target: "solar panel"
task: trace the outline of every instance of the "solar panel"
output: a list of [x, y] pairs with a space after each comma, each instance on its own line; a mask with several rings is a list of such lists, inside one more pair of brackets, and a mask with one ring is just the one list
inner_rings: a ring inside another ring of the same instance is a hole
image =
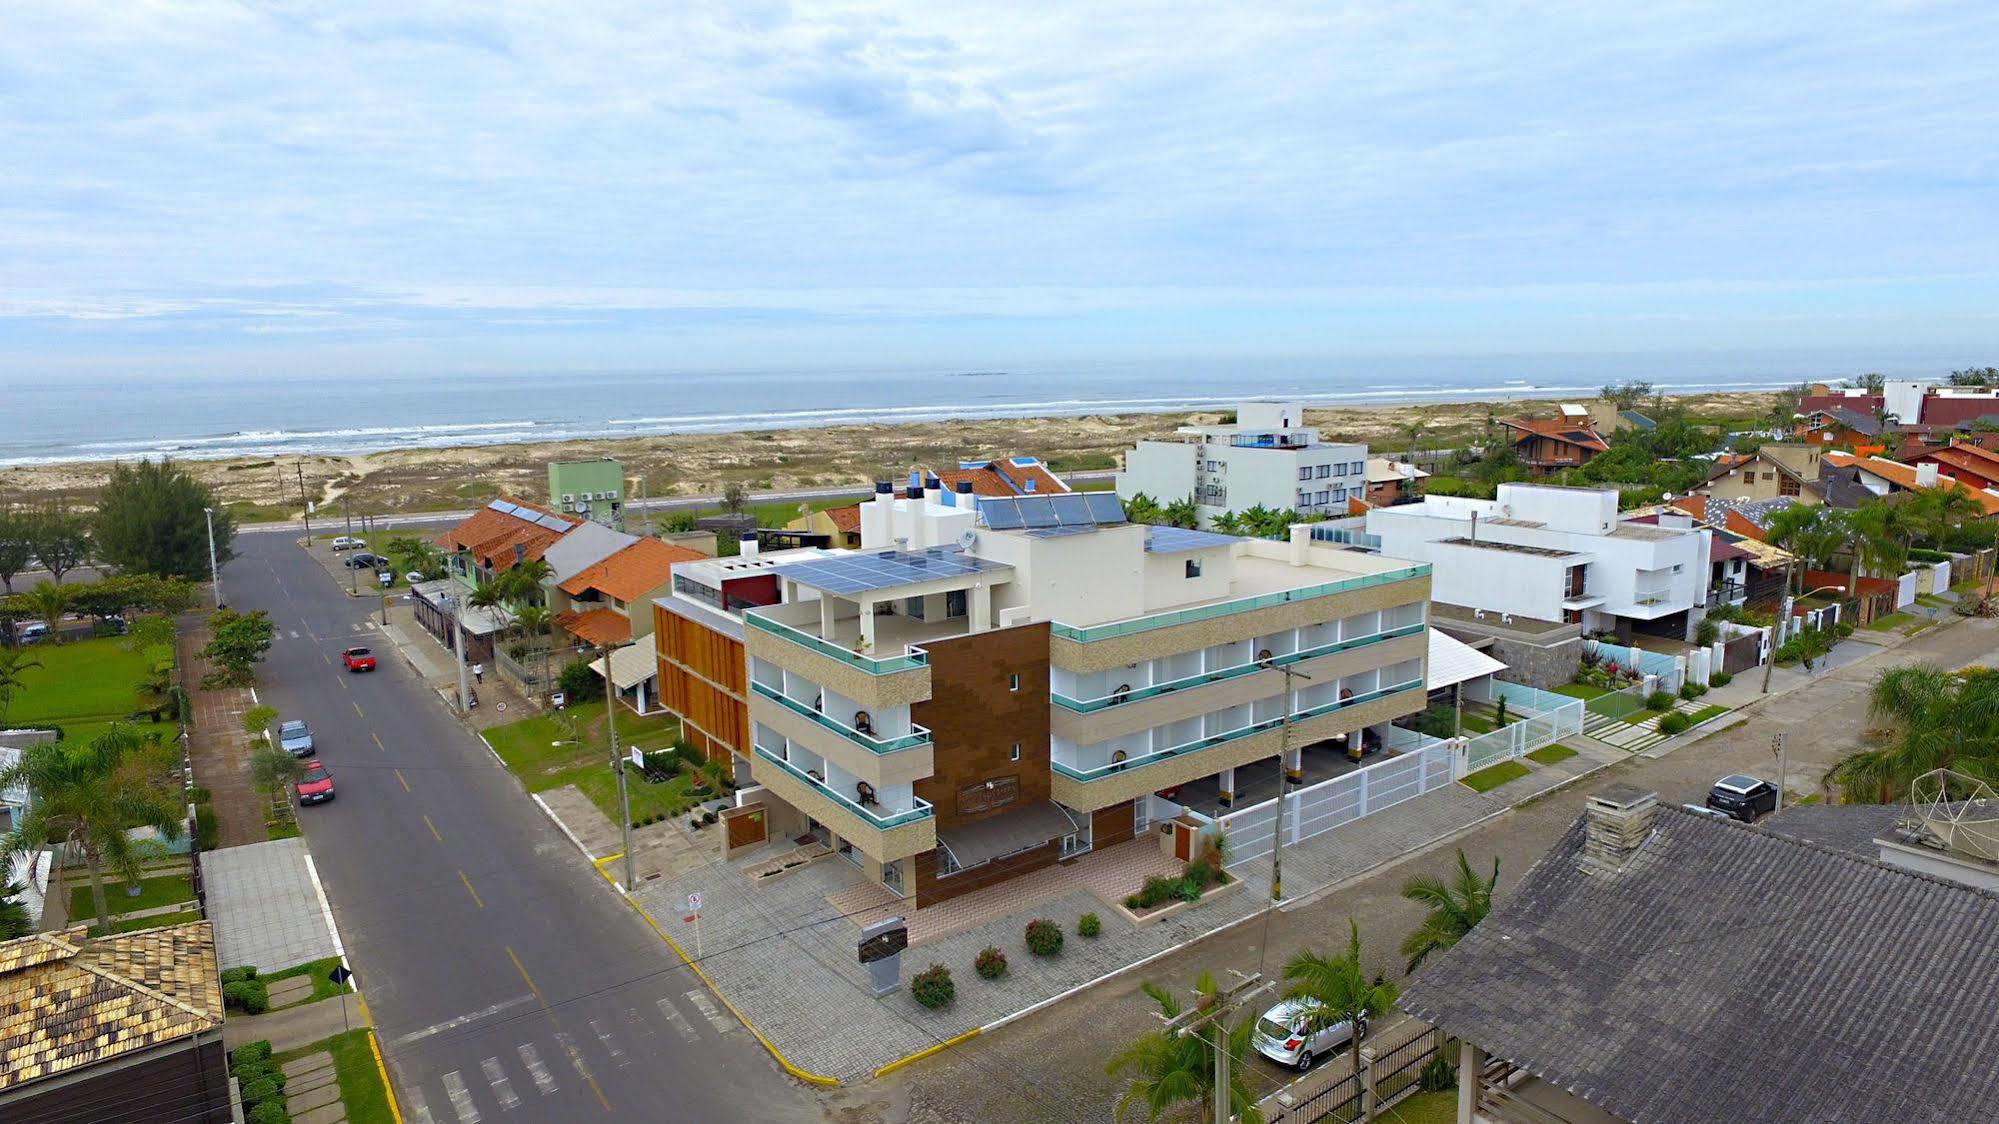
[[930, 548], [920, 552], [884, 551], [808, 561], [782, 567], [774, 571], [780, 576], [828, 593], [848, 595], [946, 578], [1010, 569], [1005, 565], [970, 556], [955, 548]]
[[1146, 552], [1166, 554], [1188, 552], [1222, 546], [1236, 541], [1235, 537], [1212, 532], [1172, 527], [1158, 526], [1150, 529], [1147, 536]]
[[1094, 525], [1095, 521], [1089, 510], [1087, 502], [1082, 495], [1072, 494], [1049, 496], [1047, 502], [1055, 514], [1058, 524], [1064, 526]]
[[1023, 524], [1017, 500], [1000, 498], [988, 498], [981, 501], [979, 507], [988, 527], [994, 529], [1019, 529]]
[[1122, 504], [1115, 494], [1107, 492], [1096, 492], [1082, 495], [1094, 521], [1099, 524], [1115, 524], [1127, 522]]
[[1021, 497], [1015, 501], [1019, 507], [1024, 525], [1029, 528], [1059, 526], [1060, 522], [1047, 496], [1038, 497]]
[[516, 513], [517, 509], [517, 505], [507, 501], [496, 500], [490, 502], [488, 506], [490, 509], [504, 514], [512, 515]]
[[1030, 537], [1041, 538], [1061, 537], [1075, 534], [1088, 533], [1097, 529], [1095, 524], [1076, 526], [1061, 526], [1049, 528], [1036, 528], [1026, 532]]
[[572, 525], [567, 521], [557, 516], [545, 514], [536, 515], [534, 521], [539, 525], [550, 530], [565, 531]]

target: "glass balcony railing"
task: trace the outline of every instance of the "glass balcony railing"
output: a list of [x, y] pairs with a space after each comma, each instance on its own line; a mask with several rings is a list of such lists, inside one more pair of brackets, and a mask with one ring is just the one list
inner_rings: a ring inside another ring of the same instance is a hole
[[1670, 587], [1661, 587], [1650, 589], [1639, 589], [1634, 591], [1634, 602], [1639, 605], [1651, 606], [1664, 604], [1672, 600], [1672, 593]]
[[1079, 628], [1058, 622], [1051, 623], [1052, 635], [1073, 641], [1085, 643], [1135, 634], [1157, 629], [1309, 600], [1327, 596], [1422, 577], [1430, 572], [1429, 564], [1417, 564], [1377, 574], [1371, 574], [1289, 590]]
[[[1131, 702], [1253, 674], [1265, 668], [1265, 663], [1253, 661], [1246, 663], [1083, 701], [1051, 690], [1051, 702], [1073, 712], [1090, 713]], [[1426, 625], [1418, 623], [1272, 657], [1267, 664], [1272, 667], [1280, 667], [1388, 640], [1422, 633]]]
[[927, 653], [912, 647], [907, 654], [880, 658], [874, 658], [857, 653], [791, 626], [754, 612], [746, 612], [742, 618], [750, 626], [872, 674], [881, 675], [910, 670], [927, 665]]
[[[1079, 768], [1057, 760], [1050, 763], [1055, 771], [1074, 780], [1090, 782], [1172, 758], [1212, 748], [1280, 727], [1285, 720], [1280, 716], [1222, 733], [1198, 739], [1144, 755], [1088, 769]], [[1423, 681], [1419, 679], [1359, 694], [1345, 700], [1336, 700], [1301, 711], [1292, 716], [1292, 721], [1301, 721], [1409, 691], [1423, 689]]]
[[895, 737], [881, 738], [847, 725], [762, 683], [753, 681], [750, 685], [753, 692], [777, 703], [788, 710], [829, 730], [855, 745], [879, 756], [931, 744], [932, 740], [931, 732], [926, 728], [912, 723], [913, 733]]
[[911, 796], [916, 807], [901, 811], [884, 811], [862, 804], [855, 798], [838, 791], [759, 744], [754, 747], [754, 754], [781, 769], [796, 780], [808, 785], [875, 828], [884, 830], [929, 818], [934, 815], [934, 807], [922, 798]]

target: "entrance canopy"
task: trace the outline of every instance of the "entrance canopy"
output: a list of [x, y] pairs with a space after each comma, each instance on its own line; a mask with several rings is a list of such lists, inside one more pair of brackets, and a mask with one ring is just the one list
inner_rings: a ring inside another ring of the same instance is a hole
[[1082, 831], [1084, 826], [1057, 802], [1043, 801], [993, 818], [936, 829], [937, 841], [960, 868], [969, 868]]
[[1484, 677], [1507, 668], [1506, 664], [1436, 629], [1428, 629], [1428, 657], [1426, 665], [1426, 685], [1428, 690], [1433, 691]]

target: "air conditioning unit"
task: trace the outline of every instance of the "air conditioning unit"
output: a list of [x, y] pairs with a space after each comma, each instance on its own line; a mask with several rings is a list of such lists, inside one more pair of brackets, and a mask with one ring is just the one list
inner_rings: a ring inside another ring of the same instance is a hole
[[587, 502], [579, 502], [573, 506], [576, 512], [583, 513], [588, 513], [591, 509], [591, 505]]
[[561, 502], [566, 505], [574, 502], [574, 494], [566, 493], [561, 495]]

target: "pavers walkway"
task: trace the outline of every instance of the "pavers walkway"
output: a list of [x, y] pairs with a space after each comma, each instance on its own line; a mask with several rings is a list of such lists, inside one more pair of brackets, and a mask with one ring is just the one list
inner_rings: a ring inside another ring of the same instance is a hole
[[247, 964], [265, 970], [276, 970], [338, 954], [338, 944], [309, 871], [308, 852], [303, 839], [292, 838], [218, 850], [200, 855], [209, 916], [215, 923], [219, 959], [222, 969]]
[[1676, 712], [1691, 715], [1712, 705], [1703, 699], [1688, 700], [1682, 699], [1676, 701], [1672, 711], [1650, 715], [1639, 722], [1629, 722], [1622, 719], [1592, 714], [1585, 728], [1587, 734], [1602, 743], [1627, 752], [1641, 752], [1667, 740], [1669, 736], [1658, 729], [1658, 721], [1667, 713]]
[[295, 1124], [342, 1124], [348, 1117], [341, 1101], [335, 1064], [330, 1052], [321, 1051], [287, 1062], [282, 1068], [287, 1080], [285, 1092], [286, 1107]]
[[191, 695], [192, 717], [189, 744], [190, 758], [196, 785], [209, 789], [218, 823], [218, 846], [229, 847], [264, 841], [266, 837], [263, 812], [267, 801], [251, 782], [248, 769], [248, 738], [242, 729], [242, 715], [253, 705], [248, 688], [205, 689], [199, 685], [211, 667], [196, 654], [208, 643], [207, 625], [198, 618], [190, 616], [181, 619], [176, 653]]

